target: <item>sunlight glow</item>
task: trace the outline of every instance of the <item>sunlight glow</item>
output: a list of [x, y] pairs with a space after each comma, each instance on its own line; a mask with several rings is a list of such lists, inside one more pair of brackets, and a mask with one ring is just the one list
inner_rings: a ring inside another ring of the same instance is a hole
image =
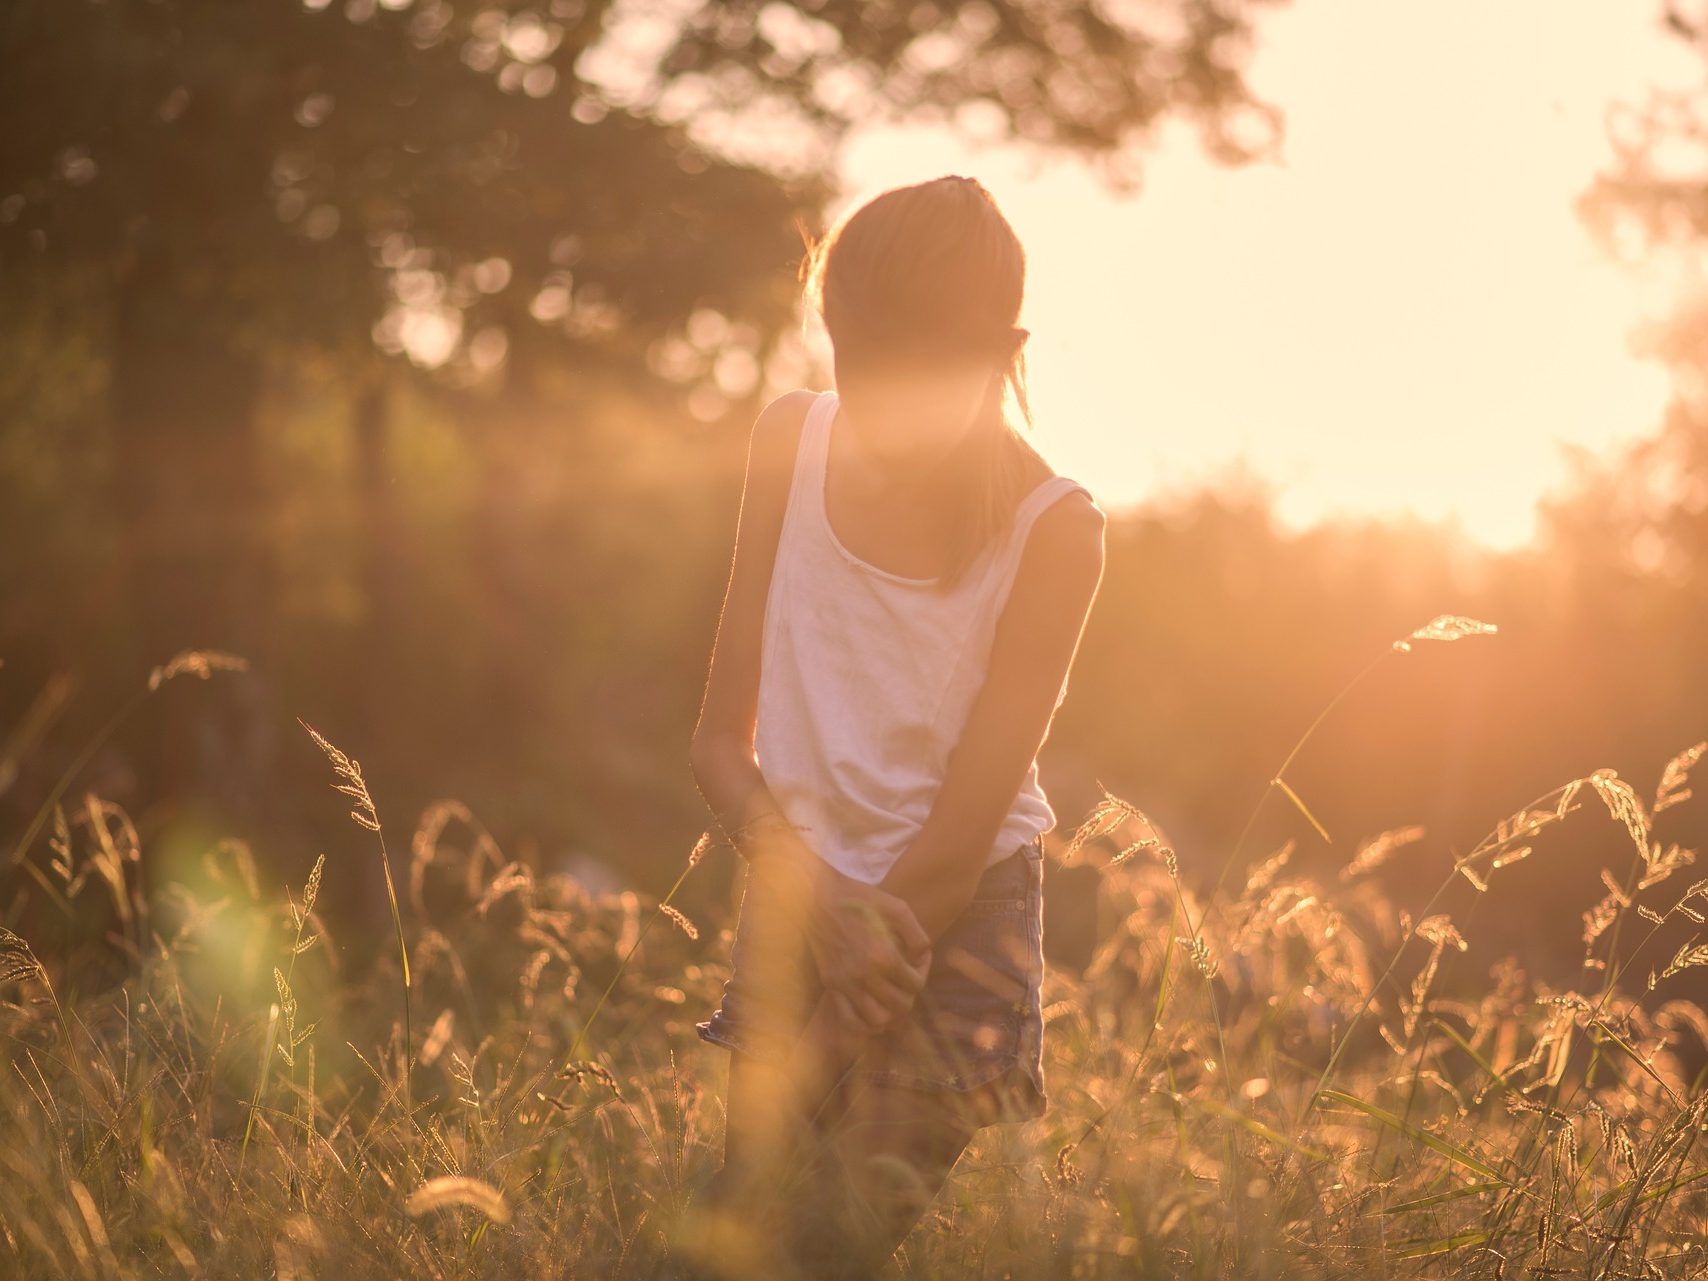
[[1657, 309], [1656, 285], [1601, 259], [1571, 207], [1608, 153], [1602, 115], [1612, 101], [1639, 102], [1647, 85], [1696, 83], [1701, 64], [1659, 28], [1658, 7], [1644, 3], [1403, 5], [1369, 0], [1317, 0], [1265, 15], [1249, 78], [1257, 95], [1285, 113], [1284, 163], [1224, 170], [1205, 158], [1184, 126], [1163, 134], [1136, 197], [1112, 198], [1082, 166], [1064, 162], [1045, 168], [1013, 149], [972, 149], [936, 128], [882, 128], [855, 135], [844, 159], [847, 198], [829, 216], [887, 187], [953, 171], [975, 174], [992, 190], [1029, 248], [1029, 366], [1040, 445], [1060, 470], [1084, 480], [1111, 507], [1215, 478], [1240, 462], [1273, 487], [1279, 516], [1293, 526], [1341, 515], [1410, 515], [1454, 525], [1487, 546], [1517, 546], [1533, 534], [1536, 499], [1565, 480], [1565, 444], [1600, 450], [1656, 429], [1668, 389], [1664, 371], [1629, 354], [1626, 337]]

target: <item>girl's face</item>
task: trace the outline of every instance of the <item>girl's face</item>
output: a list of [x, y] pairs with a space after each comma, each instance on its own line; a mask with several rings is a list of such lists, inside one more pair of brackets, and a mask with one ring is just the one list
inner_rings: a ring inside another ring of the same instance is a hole
[[984, 399], [999, 390], [1000, 368], [989, 358], [932, 356], [928, 361], [891, 358], [867, 364], [837, 360], [838, 398], [846, 408], [848, 427], [859, 438], [861, 451], [876, 467], [899, 472], [931, 466], [952, 452], [972, 429]]

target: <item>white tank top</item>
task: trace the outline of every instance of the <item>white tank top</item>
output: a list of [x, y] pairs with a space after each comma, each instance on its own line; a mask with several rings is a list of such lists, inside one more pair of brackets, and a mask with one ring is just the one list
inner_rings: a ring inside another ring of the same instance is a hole
[[[840, 400], [827, 390], [809, 407], [801, 433], [765, 611], [755, 741], [757, 764], [780, 808], [818, 855], [852, 878], [876, 885], [926, 821], [975, 696], [983, 683], [998, 619], [1009, 594], [1031, 525], [1050, 504], [1082, 486], [1064, 476], [1047, 477], [1018, 504], [1012, 524], [983, 551], [952, 590], [939, 593], [935, 580], [898, 576], [854, 557], [836, 538], [825, 515], [824, 486], [829, 439]], [[1035, 758], [983, 863], [988, 868], [1055, 824], [1056, 818], [1038, 781]], [[1066, 696], [1065, 677], [1054, 706]]]

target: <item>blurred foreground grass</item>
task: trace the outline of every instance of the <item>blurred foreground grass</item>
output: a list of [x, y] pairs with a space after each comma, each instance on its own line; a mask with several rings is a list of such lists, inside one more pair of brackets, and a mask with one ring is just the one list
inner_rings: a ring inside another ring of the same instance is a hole
[[[1397, 828], [1366, 841], [1332, 882], [1295, 873], [1291, 845], [1232, 868], [1210, 895], [1196, 895], [1140, 811], [1111, 795], [1051, 852], [1053, 860], [1098, 866], [1101, 918], [1112, 925], [1084, 976], [1049, 969], [1045, 987], [1049, 1117], [980, 1132], [930, 1213], [896, 1257], [900, 1275], [927, 1277], [1687, 1277], [1708, 1274], [1706, 1017], [1678, 993], [1708, 952], [1689, 929], [1708, 918], [1708, 879], [1685, 884], [1694, 853], [1663, 841], [1664, 813], [1687, 799], [1698, 743], [1643, 794], [1608, 770], [1570, 781], [1518, 809], [1465, 856], [1432, 851], [1419, 828]], [[66, 956], [0, 928], [0, 1275], [38, 1277], [661, 1276], [670, 1249], [747, 1277], [754, 1244], [685, 1213], [720, 1154], [723, 1056], [693, 1036], [726, 977], [729, 936], [634, 894], [591, 896], [572, 880], [511, 862], [465, 807], [447, 802], [424, 813], [395, 867], [357, 763], [316, 734], [362, 830], [299, 887], [264, 884], [246, 846], [220, 842], [184, 875], [144, 894], [137, 834], [118, 806], [59, 788], [24, 850], [34, 900], [111, 921], [104, 939]], [[1502, 868], [1608, 821], [1629, 833], [1629, 864], [1604, 872], [1606, 895], [1584, 911], [1585, 967], [1573, 991], [1542, 986], [1510, 960], [1481, 975], [1456, 970], [1464, 922], [1388, 902], [1373, 875], [1390, 857], [1434, 858], [1447, 886], [1468, 883], [1501, 912]], [[356, 858], [385, 858], [398, 946], [367, 973], [345, 973], [318, 910]], [[1394, 645], [1480, 634], [1449, 618]], [[181, 657], [156, 677], [219, 671]], [[1683, 922], [1689, 941], [1662, 951], [1656, 941]], [[1316, 822], [1283, 775], [1272, 788]], [[684, 864], [685, 878], [711, 846], [703, 839]]]

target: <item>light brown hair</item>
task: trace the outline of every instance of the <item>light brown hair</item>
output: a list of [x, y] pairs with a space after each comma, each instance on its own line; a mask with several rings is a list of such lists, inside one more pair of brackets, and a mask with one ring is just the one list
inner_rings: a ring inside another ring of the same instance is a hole
[[950, 564], [938, 586], [954, 586], [977, 556], [1004, 531], [1022, 495], [1029, 459], [1038, 456], [1004, 412], [1003, 385], [1010, 387], [1027, 429], [1033, 425], [1025, 384], [1024, 342], [1029, 332], [1016, 324], [1024, 292], [1025, 256], [1021, 243], [988, 190], [974, 178], [952, 175], [885, 191], [843, 217], [817, 241], [803, 230], [807, 251], [799, 268], [809, 302], [821, 315], [834, 349], [838, 378], [881, 364], [896, 368], [944, 359], [988, 359], [1001, 368], [1001, 377], [985, 400], [955, 462], [958, 499]]

